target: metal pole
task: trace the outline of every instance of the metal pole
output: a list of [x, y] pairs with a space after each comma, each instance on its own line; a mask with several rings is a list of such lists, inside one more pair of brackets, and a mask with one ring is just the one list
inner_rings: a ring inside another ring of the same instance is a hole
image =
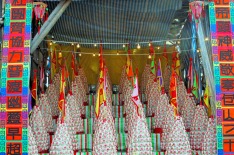
[[69, 5], [71, 2], [71, 0], [62, 0], [55, 9], [49, 17], [47, 21], [45, 22], [40, 31], [42, 32], [39, 34], [37, 33], [33, 40], [31, 44], [31, 53], [33, 53], [42, 41], [44, 38], [49, 32], [53, 27], [58, 20]]

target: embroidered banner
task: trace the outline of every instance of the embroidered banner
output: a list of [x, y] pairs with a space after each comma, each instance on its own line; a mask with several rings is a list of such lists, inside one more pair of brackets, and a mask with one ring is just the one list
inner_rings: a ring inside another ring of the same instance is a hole
[[234, 154], [234, 114], [233, 116], [234, 108], [234, 63], [233, 58], [234, 44], [234, 2], [230, 2], [230, 0], [214, 0], [214, 2], [210, 2], [209, 6], [210, 24], [213, 61], [214, 72], [216, 93], [216, 113], [217, 123], [216, 127], [217, 131], [217, 143], [218, 155]]
[[0, 155], [14, 155], [12, 154], [27, 155], [28, 153], [28, 139], [27, 135], [28, 113], [28, 103], [30, 68], [30, 49], [31, 31], [32, 9], [32, 0], [6, 0], [5, 9], [4, 29], [3, 42], [2, 59], [1, 82], [1, 93], [0, 116]]

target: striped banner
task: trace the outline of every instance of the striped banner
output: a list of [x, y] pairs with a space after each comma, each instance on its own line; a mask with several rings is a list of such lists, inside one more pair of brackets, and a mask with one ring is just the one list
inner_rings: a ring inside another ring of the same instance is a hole
[[90, 152], [92, 151], [93, 143], [93, 134], [78, 134], [80, 135], [76, 135], [77, 144], [78, 150], [82, 152], [87, 152], [85, 151]]

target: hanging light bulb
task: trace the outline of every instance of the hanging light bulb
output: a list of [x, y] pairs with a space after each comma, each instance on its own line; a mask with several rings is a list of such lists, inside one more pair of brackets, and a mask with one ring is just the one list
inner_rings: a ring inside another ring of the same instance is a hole
[[119, 52], [117, 50], [117, 55], [119, 55]]
[[77, 44], [77, 48], [80, 48], [80, 44]]
[[82, 55], [80, 52], [79, 54], [80, 58]]
[[205, 41], [208, 41], [210, 39], [207, 37], [206, 36]]
[[123, 44], [123, 48], [125, 48], [125, 44]]
[[98, 55], [100, 58], [100, 53]]
[[137, 49], [140, 49], [141, 48], [139, 44], [137, 45]]
[[98, 44], [94, 44], [95, 48], [97, 45]]
[[70, 44], [73, 46], [74, 44], [75, 43]]
[[180, 41], [176, 42], [179, 44], [180, 44]]
[[149, 54], [148, 58], [151, 59], [151, 55]]
[[199, 51], [201, 50], [197, 49], [197, 53], [201, 52]]
[[159, 49], [160, 49], [160, 47], [156, 48]]
[[149, 46], [151, 46], [151, 43], [149, 43]]
[[54, 43], [50, 42], [50, 46], [51, 45]]
[[95, 57], [95, 53], [93, 53], [94, 58]]

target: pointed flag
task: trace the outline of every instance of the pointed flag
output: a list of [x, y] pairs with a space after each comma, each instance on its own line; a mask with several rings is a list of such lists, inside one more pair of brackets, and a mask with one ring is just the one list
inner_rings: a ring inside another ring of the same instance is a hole
[[154, 48], [152, 43], [150, 43], [150, 47], [149, 51], [150, 49], [150, 54], [152, 58], [151, 65], [151, 73], [155, 75], [156, 75], [156, 71], [155, 62], [155, 53]]
[[106, 105], [106, 92], [104, 84], [104, 80], [106, 79], [104, 62], [102, 52], [102, 45], [100, 45], [100, 71], [99, 82], [99, 86], [97, 94], [96, 106], [95, 109], [96, 116], [98, 119], [100, 112], [100, 107], [102, 104]]
[[180, 64], [179, 53], [177, 51], [176, 55], [175, 66], [175, 70], [178, 76], [180, 75]]
[[188, 76], [187, 74], [188, 80], [188, 91], [186, 92], [191, 93], [192, 92], [193, 78], [193, 61], [192, 60], [194, 59], [190, 58], [190, 62], [188, 72]]
[[177, 76], [174, 70], [173, 70], [171, 78], [170, 87], [170, 95], [171, 99], [170, 102], [171, 100], [171, 104], [174, 108], [174, 112], [176, 117], [178, 115], [178, 111], [177, 98]]
[[31, 92], [32, 96], [36, 102], [37, 104], [37, 70], [34, 70], [34, 76], [32, 85], [32, 89]]
[[58, 106], [60, 110], [62, 113], [62, 121], [64, 120], [65, 114], [65, 94], [66, 78], [66, 71], [67, 73], [65, 66], [62, 66], [62, 69], [60, 81], [60, 90], [59, 101]]
[[209, 93], [209, 86], [207, 82], [206, 85], [204, 96], [204, 102], [206, 107], [208, 111], [208, 116], [210, 117], [212, 115], [211, 112], [211, 107], [209, 101], [209, 96], [210, 98]]
[[52, 52], [51, 65], [51, 77], [53, 77], [55, 75], [56, 71], [57, 63], [56, 59], [56, 55], [55, 50]]
[[162, 91], [164, 92], [164, 86], [162, 73], [161, 68], [161, 62], [160, 58], [158, 62], [157, 73], [157, 79], [160, 80], [160, 86]]
[[131, 53], [130, 48], [130, 44], [127, 44], [129, 45], [125, 47], [125, 51], [127, 51], [127, 64], [126, 73], [128, 77], [129, 80], [132, 80], [134, 75], [133, 70], [132, 64], [132, 60], [130, 55]]
[[[138, 80], [138, 76], [136, 75], [134, 79], [133, 91], [131, 95], [131, 98], [134, 103], [137, 107], [137, 113], [138, 111], [139, 106], [141, 103], [139, 96], [139, 91]], [[139, 113], [138, 114], [139, 116]]]
[[192, 92], [196, 99], [198, 100], [199, 96], [198, 95], [198, 87], [199, 89], [198, 82], [198, 76], [195, 70], [194, 72], [194, 76], [193, 81]]

